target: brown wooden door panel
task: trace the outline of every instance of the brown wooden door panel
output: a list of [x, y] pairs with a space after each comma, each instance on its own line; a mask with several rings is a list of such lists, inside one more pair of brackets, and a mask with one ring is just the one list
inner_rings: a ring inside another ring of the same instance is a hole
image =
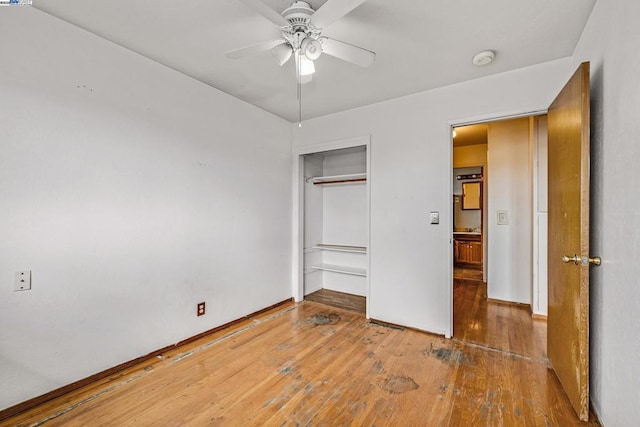
[[480, 242], [471, 242], [470, 245], [470, 262], [476, 264], [481, 264], [482, 262], [482, 243]]
[[456, 265], [469, 268], [477, 268], [482, 265], [483, 261], [482, 252], [482, 241], [480, 236], [476, 235], [460, 235], [454, 238], [454, 261]]
[[470, 260], [470, 255], [469, 246], [468, 242], [461, 242], [459, 246], [459, 262], [464, 263], [468, 263]]
[[549, 214], [548, 231], [549, 235], [548, 258], [548, 326], [547, 351], [549, 360], [580, 419], [588, 421], [589, 397], [589, 265], [562, 262], [562, 255], [584, 257], [589, 257], [589, 86], [589, 63], [583, 63], [578, 69], [551, 105], [548, 112], [548, 134]]

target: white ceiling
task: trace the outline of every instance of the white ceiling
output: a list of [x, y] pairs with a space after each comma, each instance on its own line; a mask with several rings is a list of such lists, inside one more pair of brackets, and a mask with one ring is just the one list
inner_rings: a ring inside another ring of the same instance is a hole
[[[571, 55], [594, 5], [596, 0], [430, 0], [369, 0], [324, 30], [322, 34], [377, 52], [376, 61], [372, 67], [364, 69], [326, 55], [318, 58], [312, 82], [303, 86], [303, 120], [430, 89], [519, 68]], [[226, 59], [225, 52], [279, 37], [279, 32], [273, 24], [237, 0], [33, 0], [34, 7], [67, 21], [272, 113], [294, 122], [298, 120], [296, 81], [293, 60], [281, 68], [275, 62], [268, 51], [259, 56], [237, 60]], [[485, 67], [474, 67], [470, 61], [474, 54], [485, 49], [496, 50], [496, 61]], [[289, 4], [290, 0], [263, 0], [280, 14]], [[326, 0], [309, 0], [316, 11]]]

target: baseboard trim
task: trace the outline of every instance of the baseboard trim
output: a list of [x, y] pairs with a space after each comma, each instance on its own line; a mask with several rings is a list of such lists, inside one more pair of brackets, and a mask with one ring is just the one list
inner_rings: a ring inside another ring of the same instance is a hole
[[602, 422], [598, 413], [595, 409], [594, 404], [593, 406], [593, 402], [590, 398], [589, 402], [590, 410], [590, 415], [591, 415], [595, 418], [595, 422], [599, 425], [604, 427], [604, 423]]
[[175, 344], [164, 347], [142, 356], [97, 373], [90, 376], [15, 405], [0, 411], [0, 421], [17, 415], [31, 409], [48, 401], [59, 397], [124, 370], [132, 367], [147, 360], [154, 358], [166, 352], [185, 345], [229, 327], [233, 326], [239, 323], [288, 303], [294, 302], [294, 298], [292, 297], [252, 313], [198, 334], [181, 341]]
[[532, 319], [539, 320], [544, 320], [546, 321], [548, 317], [545, 315], [533, 313], [531, 315]]

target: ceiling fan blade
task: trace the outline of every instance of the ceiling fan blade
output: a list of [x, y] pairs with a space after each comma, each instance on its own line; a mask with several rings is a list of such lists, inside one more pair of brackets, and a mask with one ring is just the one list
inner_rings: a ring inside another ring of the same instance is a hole
[[266, 42], [262, 42], [257, 44], [242, 48], [228, 52], [225, 54], [228, 58], [233, 59], [239, 59], [245, 57], [254, 55], [270, 50], [279, 45], [286, 43], [285, 40], [280, 39], [278, 40], [271, 40]]
[[317, 28], [323, 29], [342, 17], [366, 1], [367, 0], [329, 0], [315, 12], [310, 19], [310, 23]]
[[260, 0], [240, 0], [246, 5], [254, 10], [272, 22], [276, 25], [280, 27], [287, 27], [291, 24], [286, 20], [279, 14], [264, 3]]
[[340, 41], [326, 37], [321, 37], [320, 40], [322, 44], [322, 51], [327, 54], [362, 67], [368, 67], [372, 65], [375, 59], [375, 52]]
[[278, 64], [278, 65], [283, 66], [290, 59], [293, 54], [293, 49], [291, 45], [287, 43], [283, 43], [276, 46], [271, 50], [272, 55]]

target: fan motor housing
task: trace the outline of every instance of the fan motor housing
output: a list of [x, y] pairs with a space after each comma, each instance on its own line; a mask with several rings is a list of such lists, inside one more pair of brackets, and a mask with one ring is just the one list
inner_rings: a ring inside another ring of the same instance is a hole
[[309, 4], [303, 1], [294, 1], [289, 7], [282, 12], [282, 16], [294, 27], [299, 26], [306, 26], [311, 16], [313, 15], [314, 11]]

